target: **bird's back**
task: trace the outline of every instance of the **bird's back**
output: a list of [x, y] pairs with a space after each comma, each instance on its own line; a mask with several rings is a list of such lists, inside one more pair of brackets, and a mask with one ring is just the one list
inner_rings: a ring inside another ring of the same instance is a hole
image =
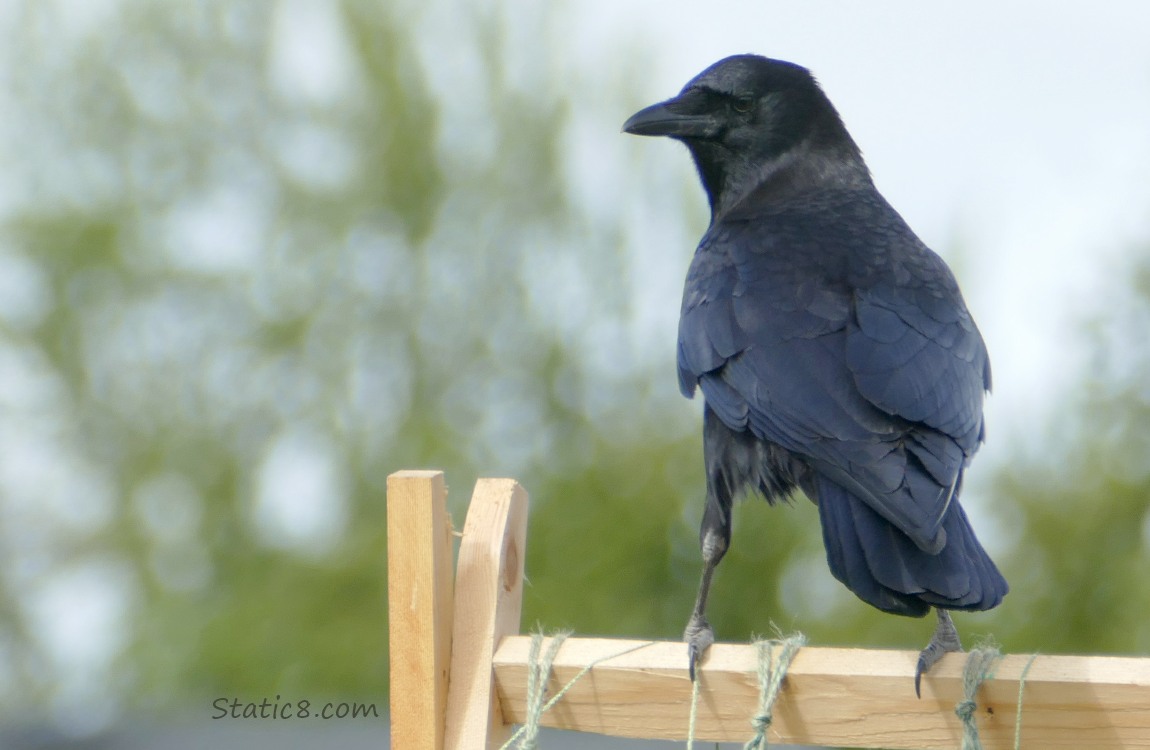
[[[997, 604], [1007, 587], [973, 535], [956, 500], [964, 467], [983, 439], [982, 398], [991, 381], [986, 350], [949, 269], [917, 237], [870, 184], [838, 189], [782, 191], [771, 184], [751, 193], [712, 223], [692, 262], [685, 287], [679, 337], [679, 383], [689, 396], [698, 385], [721, 425], [711, 429], [710, 444], [730, 439], [720, 433], [746, 433], [789, 456], [771, 471], [788, 471], [820, 507], [831, 570], [861, 597], [882, 609], [916, 615], [932, 605], [983, 610]], [[746, 489], [770, 489], [770, 481]]]

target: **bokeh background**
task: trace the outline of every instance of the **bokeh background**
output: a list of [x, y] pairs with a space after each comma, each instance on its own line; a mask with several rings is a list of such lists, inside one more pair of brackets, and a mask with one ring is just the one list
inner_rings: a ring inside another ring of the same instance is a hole
[[[384, 479], [398, 468], [445, 468], [457, 525], [476, 476], [516, 476], [532, 493], [524, 625], [624, 636], [679, 637], [700, 572], [696, 536], [703, 495], [699, 406], [678, 396], [672, 358], [682, 276], [708, 215], [683, 148], [619, 134], [622, 121], [724, 55], [755, 50], [814, 69], [866, 155], [881, 190], [955, 270], [988, 342], [995, 371], [988, 443], [970, 471], [965, 504], [1014, 589], [998, 611], [955, 618], [968, 640], [991, 632], [1008, 652], [1150, 653], [1150, 109], [1150, 6], [1136, 2], [998, 3], [727, 3], [338, 0], [254, 1], [2, 0], [0, 13], [0, 747], [135, 747], [144, 742], [248, 746], [277, 731], [277, 743], [380, 743], [387, 720], [299, 730], [260, 721], [213, 723], [211, 701], [286, 696], [388, 703]], [[709, 612], [722, 640], [799, 628], [816, 644], [919, 648], [933, 624], [882, 615], [857, 601], [826, 572], [814, 508], [801, 499], [792, 508], [740, 505], [733, 548], [720, 570]]]

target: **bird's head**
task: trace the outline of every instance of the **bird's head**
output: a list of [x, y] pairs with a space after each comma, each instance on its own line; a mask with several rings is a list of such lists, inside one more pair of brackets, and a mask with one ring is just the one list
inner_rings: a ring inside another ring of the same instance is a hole
[[851, 181], [870, 178], [860, 153], [835, 110], [809, 71], [795, 64], [754, 55], [736, 55], [717, 62], [690, 81], [676, 97], [638, 111], [622, 126], [625, 132], [638, 135], [667, 136], [685, 143], [693, 156], [715, 215], [722, 212], [756, 187], [773, 178], [785, 176], [798, 189], [814, 180], [824, 185], [826, 180]]

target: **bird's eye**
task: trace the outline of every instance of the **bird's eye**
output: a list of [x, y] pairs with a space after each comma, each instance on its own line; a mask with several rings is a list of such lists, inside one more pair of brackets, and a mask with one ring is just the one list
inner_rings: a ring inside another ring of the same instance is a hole
[[733, 99], [732, 107], [735, 111], [744, 114], [751, 111], [753, 104], [753, 100], [749, 97], [737, 97]]

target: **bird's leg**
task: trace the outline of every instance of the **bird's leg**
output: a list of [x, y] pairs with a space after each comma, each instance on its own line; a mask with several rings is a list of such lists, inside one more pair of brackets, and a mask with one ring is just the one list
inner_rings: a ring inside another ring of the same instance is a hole
[[948, 612], [943, 609], [936, 608], [938, 623], [930, 642], [921, 652], [917, 664], [915, 675], [915, 689], [917, 697], [921, 697], [920, 688], [921, 676], [929, 670], [947, 652], [962, 652], [962, 646], [959, 636]]
[[727, 544], [725, 536], [720, 532], [708, 529], [704, 534], [701, 546], [704, 565], [698, 593], [693, 611], [684, 633], [684, 640], [688, 643], [689, 671], [692, 682], [695, 678], [696, 666], [703, 654], [714, 643], [714, 632], [705, 617], [705, 612], [711, 581], [716, 568], [726, 551]]

